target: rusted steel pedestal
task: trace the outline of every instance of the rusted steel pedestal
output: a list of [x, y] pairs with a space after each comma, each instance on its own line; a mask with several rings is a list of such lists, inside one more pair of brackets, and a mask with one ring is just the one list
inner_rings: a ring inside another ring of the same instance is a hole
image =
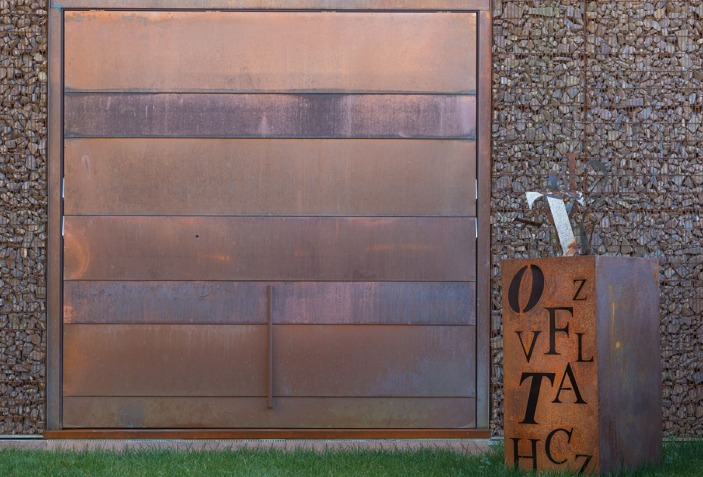
[[506, 464], [526, 469], [544, 470], [555, 469], [587, 474], [618, 471], [661, 459], [662, 448], [661, 415], [658, 265], [656, 260], [626, 257], [584, 256], [541, 259], [506, 260], [502, 262], [503, 292], [505, 426]]

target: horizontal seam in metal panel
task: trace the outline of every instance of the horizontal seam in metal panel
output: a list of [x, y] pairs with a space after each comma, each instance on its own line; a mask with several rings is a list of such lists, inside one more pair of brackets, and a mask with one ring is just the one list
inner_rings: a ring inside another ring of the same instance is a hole
[[[121, 282], [186, 282], [190, 283], [195, 282], [254, 282], [269, 283], [273, 282], [286, 283], [302, 282], [307, 283], [369, 283], [369, 279], [361, 280], [347, 280], [341, 279], [337, 280], [293, 279], [257, 279], [237, 280], [217, 279], [213, 280], [199, 279], [161, 279], [157, 280], [149, 279], [136, 279], [132, 278], [120, 279], [108, 279], [104, 278], [86, 279], [63, 279], [64, 282], [102, 282], [106, 281]], [[377, 279], [372, 283], [476, 283], [476, 280], [429, 280], [425, 281], [417, 280]]]
[[[227, 326], [231, 327], [238, 326], [259, 326], [264, 327], [268, 325], [265, 321], [259, 322], [211, 322], [205, 321], [183, 322], [134, 322], [114, 321], [94, 322], [64, 321], [63, 326], [102, 326], [106, 325], [145, 326], [220, 326]], [[273, 322], [273, 326], [308, 327], [316, 326], [333, 327], [349, 326], [360, 327], [423, 327], [427, 328], [432, 327], [476, 327], [475, 323], [398, 323], [364, 323], [366, 322], [355, 323], [351, 322], [347, 323], [340, 322], [336, 323], [297, 323]]]
[[170, 8], [148, 7], [144, 8], [134, 7], [115, 8], [95, 7], [65, 7], [56, 5], [51, 8], [58, 8], [65, 12], [77, 12], [81, 11], [86, 12], [97, 11], [134, 12], [154, 12], [177, 13], [181, 12], [192, 13], [204, 12], [223, 13], [363, 13], [376, 14], [374, 13], [413, 14], [450, 13], [461, 14], [475, 14], [488, 10], [474, 9], [403, 9], [370, 9], [312, 8], [308, 9], [302, 8], [296, 8], [286, 9], [282, 8], [272, 9], [253, 9], [211, 8], [207, 9], [201, 8]]
[[118, 90], [91, 91], [65, 90], [65, 95], [146, 95], [239, 95], [296, 96], [410, 96], [445, 96], [476, 97], [476, 90], [453, 92], [435, 92], [413, 91], [375, 91], [371, 92], [359, 91], [300, 91], [296, 90], [286, 91], [231, 91], [223, 90], [201, 91], [178, 90], [170, 91], [140, 91]]
[[[355, 141], [386, 140], [407, 141], [433, 139], [439, 141], [445, 141], [475, 143], [477, 138], [457, 137], [439, 137], [435, 138], [421, 137], [347, 137], [302, 137], [298, 136], [278, 137], [264, 137], [260, 136], [242, 137], [216, 136], [120, 136], [66, 136], [64, 141], [79, 141], [87, 139], [91, 140], [96, 139], [128, 139], [147, 140], [151, 139], [188, 140], [221, 140], [234, 141], [246, 139], [247, 140], [300, 140]], [[9, 153], [12, 155], [20, 157], [28, 154], [26, 153]], [[553, 158], [554, 162], [561, 159]], [[510, 155], [505, 152], [500, 155]]]
[[[419, 284], [446, 283], [454, 283], [458, 284], [469, 283], [474, 283], [474, 281], [460, 280], [449, 281], [447, 280], [429, 280], [425, 281], [411, 280], [375, 280], [371, 279], [363, 280], [313, 280], [309, 281], [297, 280], [186, 280], [190, 282], [204, 282], [215, 281], [220, 282], [243, 283], [256, 282], [269, 283], [273, 285], [291, 283], [318, 283], [322, 282], [337, 283], [343, 283], [354, 282], [371, 284], [378, 283], [415, 283]], [[90, 280], [77, 279], [73, 280], [67, 280], [75, 283], [86, 282], [92, 282], [99, 281], [107, 283], [116, 282], [124, 282], [130, 280], [116, 280], [112, 279], [96, 280]], [[150, 280], [133, 280], [137, 282], [153, 282], [157, 283], [180, 282], [185, 280], [160, 280], [148, 279]]]
[[284, 96], [442, 96], [465, 97], [476, 97], [476, 90], [463, 91], [457, 92], [427, 92], [405, 91], [332, 91], [267, 91], [263, 90], [259, 91], [225, 91], [227, 90], [201, 91], [178, 90], [172, 91], [163, 90], [155, 91], [117, 90], [93, 91], [71, 90], [64, 90], [64, 95], [72, 96], [105, 95], [181, 95], [217, 95]]
[[465, 219], [475, 219], [476, 215], [264, 215], [258, 214], [254, 215], [208, 214], [109, 214], [67, 214], [62, 216], [65, 218], [170, 218], [212, 218], [225, 219], [230, 218], [234, 219], [241, 218], [274, 219], [323, 219], [327, 218], [332, 219], [440, 219], [446, 219], [450, 220]]
[[451, 216], [417, 215], [315, 215], [270, 215], [266, 214], [248, 215], [211, 215], [189, 214], [160, 214], [156, 215], [148, 214], [120, 214], [78, 215], [64, 214], [63, 217], [68, 218], [109, 218], [113, 217], [118, 218], [181, 218], [185, 217], [190, 218], [218, 218], [225, 219], [230, 218], [235, 219], [239, 218], [276, 219], [306, 219], [327, 218], [335, 220], [354, 219], [385, 219], [389, 218], [408, 219], [424, 219], [433, 220], [438, 219], [457, 220], [474, 219], [474, 215]]
[[70, 133], [64, 135], [64, 139], [257, 139], [261, 140], [278, 139], [322, 140], [333, 140], [337, 139], [342, 140], [367, 140], [371, 139], [378, 140], [448, 140], [459, 140], [476, 142], [476, 135], [466, 136], [402, 136], [398, 135], [390, 136], [288, 136], [193, 136], [189, 135], [185, 136], [159, 136], [155, 135], [145, 136], [104, 136], [72, 135]]
[[[445, 328], [449, 327], [460, 328], [476, 328], [476, 322], [445, 322], [441, 323], [435, 322], [424, 322], [420, 321], [411, 323], [405, 322], [337, 322], [333, 323], [319, 322], [297, 322], [274, 321], [273, 326], [298, 327], [371, 327], [415, 328], [419, 327], [426, 328]], [[263, 327], [267, 326], [267, 321], [247, 322], [233, 320], [229, 322], [222, 321], [216, 322], [204, 320], [187, 322], [169, 321], [160, 322], [156, 321], [122, 321], [118, 320], [110, 321], [109, 320], [103, 321], [84, 322], [79, 320], [63, 321], [63, 326], [90, 326], [110, 326], [114, 325], [139, 327], [143, 326], [164, 327], [172, 326], [177, 327], [200, 326], [235, 327], [235, 326], [254, 327]]]
[[[283, 395], [274, 395], [274, 398], [289, 399], [306, 399], [313, 398], [336, 399], [472, 399], [476, 397], [475, 395], [457, 395], [449, 396], [441, 395], [437, 396], [433, 395], [416, 395], [412, 396], [400, 395], [373, 395], [365, 396], [353, 395], [347, 396], [325, 395], [297, 395], [293, 396]], [[116, 395], [112, 394], [108, 395], [74, 395], [64, 394], [64, 397], [77, 398], [121, 399], [137, 398], [172, 399], [181, 399], [185, 398], [189, 399], [214, 398], [230, 398], [234, 399], [243, 398], [255, 398], [266, 399], [266, 395]]]

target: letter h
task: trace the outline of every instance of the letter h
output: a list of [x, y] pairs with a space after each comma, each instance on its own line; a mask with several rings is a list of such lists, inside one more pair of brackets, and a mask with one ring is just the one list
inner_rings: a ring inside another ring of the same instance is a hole
[[519, 455], [519, 442], [522, 438], [510, 438], [513, 442], [513, 450], [514, 468], [518, 468], [520, 458], [521, 459], [525, 459], [532, 460], [532, 470], [537, 471], [537, 444], [539, 441], [539, 439], [528, 439], [531, 443], [531, 455]]

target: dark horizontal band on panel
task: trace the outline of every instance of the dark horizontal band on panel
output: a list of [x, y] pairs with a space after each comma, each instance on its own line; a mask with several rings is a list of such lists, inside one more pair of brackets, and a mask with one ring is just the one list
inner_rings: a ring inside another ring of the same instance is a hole
[[223, 137], [338, 138], [443, 138], [476, 139], [476, 97], [448, 95], [359, 95], [313, 94], [125, 94], [87, 93], [65, 95], [64, 131], [66, 137]]
[[475, 284], [468, 282], [370, 282], [364, 283], [302, 282], [135, 282], [65, 281], [64, 286], [64, 322], [86, 324], [128, 323], [195, 324], [265, 324], [267, 320], [267, 287], [272, 286], [271, 314], [273, 324], [385, 324], [408, 325], [475, 325]]
[[70, 91], [237, 92], [349, 92], [464, 93], [476, 90], [476, 15], [451, 13], [271, 12], [234, 12], [70, 11], [65, 14], [65, 87]]
[[266, 408], [266, 398], [226, 397], [193, 398], [183, 397], [64, 397], [63, 423], [65, 428], [195, 428], [334, 428], [468, 428], [475, 427], [475, 398], [273, 398], [273, 409]]
[[393, 281], [475, 281], [475, 234], [475, 219], [459, 218], [358, 218], [224, 217], [65, 217], [64, 280], [252, 280]]
[[[86, 325], [66, 324], [64, 328], [64, 396], [204, 396], [265, 396], [267, 387], [268, 326], [263, 325], [208, 326], [202, 325]], [[322, 326], [276, 325], [272, 330], [273, 396], [325, 396], [329, 397], [398, 396], [432, 397], [436, 396], [475, 397], [475, 326], [374, 326], [352, 325]]]
[[64, 147], [65, 187], [64, 211], [66, 215], [219, 215], [368, 216], [475, 216], [475, 187], [476, 161], [475, 142], [458, 140], [294, 139], [200, 139], [164, 138], [113, 139], [66, 139]]

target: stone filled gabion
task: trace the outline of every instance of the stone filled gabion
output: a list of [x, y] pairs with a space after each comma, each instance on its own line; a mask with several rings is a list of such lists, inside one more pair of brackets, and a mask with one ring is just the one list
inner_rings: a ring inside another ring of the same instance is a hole
[[[602, 207], [592, 212], [599, 226], [592, 243], [597, 253], [658, 257], [661, 268], [661, 295], [664, 427], [666, 435], [703, 436], [703, 100], [703, 0], [664, 1], [494, 0], [492, 259], [492, 427], [499, 434], [502, 428], [502, 346], [500, 264], [502, 258], [555, 255], [553, 232], [546, 227], [532, 228], [514, 223], [516, 217], [544, 220], [526, 207], [524, 191], [546, 187], [549, 175], [564, 175], [572, 154], [578, 166], [597, 158], [609, 168], [608, 182], [598, 189]], [[47, 4], [28, 0], [0, 0], [0, 434], [39, 434], [44, 429], [46, 318], [45, 252], [46, 248], [46, 210]], [[593, 170], [574, 178], [577, 187], [586, 187]]]
[[0, 0], [0, 434], [40, 434], [44, 429], [46, 329], [46, 290], [45, 265], [47, 206], [46, 183], [47, 56], [46, 3], [17, 0]]
[[660, 263], [662, 348], [663, 426], [666, 435], [703, 437], [703, 160], [703, 2], [699, 0], [676, 1], [579, 1], [493, 0], [494, 19], [492, 249], [492, 426], [498, 434], [502, 428], [502, 348], [500, 260], [508, 257], [555, 256], [554, 232], [546, 226], [535, 228], [514, 222], [516, 217], [545, 221], [544, 211], [528, 211], [524, 191], [547, 188], [550, 175], [563, 177], [573, 156], [578, 176], [573, 178], [576, 188], [587, 189], [594, 172], [582, 166], [594, 158], [607, 166], [608, 176], [592, 194], [601, 202], [592, 215], [598, 226], [592, 242], [596, 253], [657, 257]]

